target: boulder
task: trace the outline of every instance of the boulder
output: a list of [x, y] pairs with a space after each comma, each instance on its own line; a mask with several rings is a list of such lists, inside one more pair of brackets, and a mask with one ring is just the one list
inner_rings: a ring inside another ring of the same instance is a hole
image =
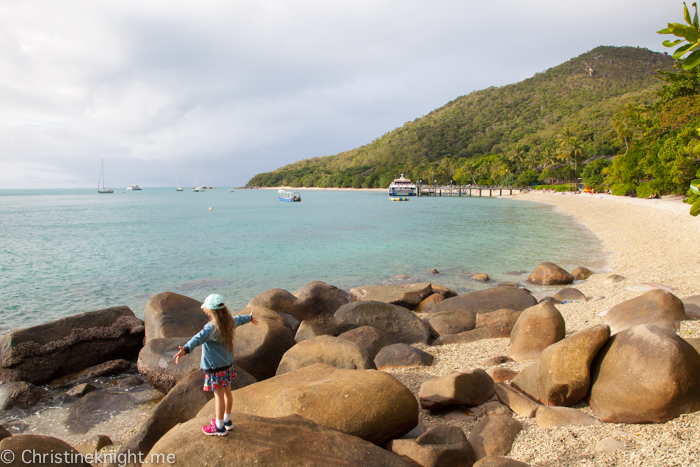
[[529, 282], [541, 285], [547, 285], [570, 284], [574, 282], [574, 276], [555, 264], [547, 262], [543, 262], [529, 275], [527, 280]]
[[522, 429], [520, 422], [507, 415], [500, 415], [498, 416], [486, 416], [473, 427], [468, 439], [474, 450], [477, 459], [481, 459], [488, 456], [500, 456], [507, 455], [510, 451], [516, 436]]
[[621, 282], [625, 280], [626, 278], [620, 275], [615, 274], [611, 274], [613, 275], [610, 275], [604, 279], [603, 283], [608, 284], [612, 284]]
[[[280, 417], [297, 414], [323, 426], [364, 439], [379, 445], [404, 435], [418, 424], [418, 404], [411, 391], [390, 375], [376, 370], [355, 370], [341, 369], [321, 363], [313, 365], [259, 382], [233, 392], [233, 406], [238, 412], [268, 417]], [[210, 401], [198, 414], [211, 418], [214, 413], [214, 401]]]
[[482, 328], [475, 329], [457, 334], [449, 334], [438, 337], [432, 344], [434, 346], [451, 344], [455, 344], [457, 343], [462, 344], [474, 342], [480, 340], [492, 338], [489, 328], [485, 327], [480, 327]]
[[654, 289], [640, 296], [613, 306], [604, 316], [605, 322], [610, 325], [612, 336], [635, 325], [648, 324], [664, 327], [675, 332], [680, 329], [680, 322], [686, 319], [683, 302], [670, 292], [660, 289]]
[[349, 294], [343, 290], [320, 281], [313, 281], [293, 292], [293, 294], [297, 299], [295, 307], [295, 313], [291, 315], [301, 321], [317, 316], [327, 315], [331, 315], [337, 311], [341, 306], [350, 302], [351, 298]]
[[585, 329], [547, 347], [542, 353], [540, 359], [520, 372], [513, 380], [512, 385], [548, 406], [572, 406], [585, 398], [589, 390], [590, 384], [590, 368], [593, 360], [610, 336], [610, 330], [608, 325], [602, 324]]
[[574, 280], [583, 280], [588, 279], [592, 274], [593, 276], [594, 272], [584, 267], [577, 267], [576, 269], [571, 272], [571, 274], [574, 278]]
[[562, 289], [553, 295], [554, 300], [560, 303], [564, 301], [578, 301], [587, 302], [588, 300], [586, 296], [581, 292], [577, 289], [569, 287]]
[[466, 373], [455, 373], [435, 379], [425, 381], [421, 386], [419, 393], [420, 404], [425, 409], [433, 411], [452, 405], [458, 405], [475, 406], [480, 405], [492, 398], [495, 393], [493, 380], [483, 369], [476, 369]]
[[372, 326], [383, 331], [391, 343], [403, 343], [407, 344], [420, 343], [428, 343], [430, 336], [429, 327], [412, 312], [400, 306], [376, 301], [356, 301], [343, 306], [335, 313], [334, 318], [339, 330], [343, 332], [362, 326]]
[[450, 289], [447, 287], [442, 285], [431, 283], [431, 286], [434, 293], [437, 293], [441, 295], [444, 299], [454, 297], [458, 295], [454, 290]]
[[280, 375], [318, 363], [324, 363], [338, 368], [351, 369], [377, 369], [364, 349], [354, 342], [330, 336], [320, 336], [296, 344], [285, 353], [280, 362], [276, 375]]
[[481, 282], [486, 282], [490, 280], [490, 278], [487, 274], [483, 273], [478, 273], [471, 276], [472, 281], [473, 280]]
[[521, 313], [507, 309], [501, 309], [496, 311], [487, 313], [481, 313], [476, 315], [476, 319], [475, 328], [480, 328], [485, 327], [489, 329], [491, 338], [503, 338], [510, 337], [511, 332]]
[[6, 438], [8, 438], [12, 436], [10, 432], [1, 425], [0, 426], [0, 441], [1, 441]]
[[512, 415], [512, 411], [505, 405], [500, 402], [496, 401], [490, 401], [483, 404], [484, 415]]
[[73, 397], [81, 397], [98, 389], [94, 385], [87, 383], [82, 383], [75, 386], [66, 392], [66, 395]]
[[700, 319], [700, 295], [694, 295], [681, 299], [684, 305], [686, 317], [688, 319]]
[[602, 423], [593, 417], [579, 410], [567, 407], [554, 407], [540, 406], [535, 415], [537, 426], [541, 428], [547, 428], [567, 426], [578, 425], [601, 425]]
[[296, 344], [293, 333], [286, 325], [282, 325], [278, 321], [261, 317], [257, 326], [249, 323], [239, 327], [236, 330], [234, 361], [242, 369], [251, 374], [256, 380], [260, 381], [274, 376], [284, 354]]
[[294, 338], [297, 343], [316, 337], [323, 335], [329, 335], [336, 336], [340, 334], [339, 327], [335, 320], [334, 315], [326, 316], [325, 314], [320, 316], [302, 321], [299, 325]]
[[474, 329], [476, 325], [476, 314], [471, 311], [456, 309], [458, 310], [450, 310], [439, 313], [431, 313], [428, 319], [428, 323], [437, 333], [440, 336], [457, 334]]
[[375, 357], [382, 348], [390, 344], [390, 343], [384, 332], [371, 326], [363, 326], [351, 330], [338, 335], [339, 338], [348, 340], [357, 344], [366, 350], [370, 359], [374, 360]]
[[[148, 342], [140, 352], [137, 365], [138, 370], [152, 387], [166, 394], [180, 381], [193, 372], [200, 373], [200, 366], [202, 347], [198, 346], [193, 352], [182, 357], [179, 364], [175, 363], [173, 356], [179, 351], [179, 346], [183, 346], [190, 338], [158, 338]], [[256, 381], [256, 379], [244, 370], [235, 362], [233, 368], [236, 374], [236, 381], [241, 380], [241, 384], [246, 385]], [[237, 354], [233, 361], [238, 362]]]
[[457, 310], [470, 311], [476, 314], [483, 313], [487, 313], [505, 308], [516, 311], [521, 311], [536, 304], [537, 301], [530, 293], [523, 289], [508, 287], [495, 287], [470, 293], [444, 300], [434, 307], [431, 313], [438, 313], [446, 311]]
[[72, 408], [68, 418], [68, 427], [71, 432], [83, 434], [88, 432], [91, 428], [135, 406], [137, 401], [130, 395], [125, 393], [116, 393], [105, 391], [96, 391], [83, 396]]
[[[198, 433], [202, 426], [209, 423], [210, 416], [202, 416], [181, 424], [174, 428], [158, 441], [146, 458], [152, 458], [156, 454], [162, 454], [160, 463], [154, 463], [149, 465], [166, 467], [177, 466], [187, 467], [205, 465], [209, 467], [229, 467], [258, 465], [263, 466], [294, 466], [317, 467], [335, 466], [406, 467], [400, 457], [369, 442], [319, 425], [302, 417], [294, 415], [277, 418], [267, 418], [234, 412], [231, 417], [235, 429], [226, 436], [213, 440]], [[175, 463], [167, 463], [167, 457], [171, 453]]]
[[75, 446], [76, 450], [85, 456], [89, 455], [93, 456], [103, 448], [107, 446], [113, 445], [113, 443], [109, 437], [104, 435], [96, 435], [82, 442]]
[[509, 407], [513, 412], [522, 417], [529, 418], [533, 418], [535, 415], [537, 410], [541, 405], [516, 389], [506, 384], [500, 383], [496, 383], [494, 386], [495, 391], [499, 401]]
[[[0, 443], [0, 451], [2, 455], [3, 465], [14, 467], [27, 466], [25, 465], [60, 467], [90, 467], [90, 463], [86, 462], [78, 451], [65, 442], [57, 438], [46, 436], [27, 434], [20, 434], [3, 439]], [[23, 454], [25, 459], [30, 463], [23, 462]], [[4, 453], [10, 451], [11, 456]]]
[[128, 375], [119, 378], [111, 383], [118, 388], [123, 389], [128, 389], [136, 387], [141, 385], [145, 382], [141, 378], [132, 375]]
[[439, 272], [436, 268], [432, 268], [428, 270], [429, 273], [434, 274], [439, 274]]
[[508, 368], [498, 367], [491, 367], [485, 371], [491, 376], [495, 383], [502, 383], [506, 381], [512, 381], [518, 373], [517, 371]]
[[621, 332], [612, 337], [596, 356], [591, 369], [591, 387], [589, 399], [590, 407], [601, 421], [614, 423], [663, 423], [680, 415], [700, 410], [700, 355], [695, 349], [669, 329], [654, 325], [638, 325]]
[[693, 347], [697, 351], [700, 353], [700, 338], [686, 338], [685, 341]]
[[82, 383], [92, 381], [100, 377], [113, 376], [128, 371], [132, 369], [130, 361], [122, 359], [108, 361], [88, 368], [79, 372], [62, 377], [52, 381], [50, 385], [56, 388], [63, 388], [76, 385]]
[[16, 407], [26, 409], [36, 404], [44, 396], [44, 391], [33, 384], [22, 381], [5, 383], [0, 384], [0, 410], [5, 410]]
[[415, 311], [419, 313], [425, 313], [429, 312], [439, 303], [445, 299], [441, 294], [437, 293], [433, 293], [433, 294], [424, 299], [418, 306]]
[[264, 291], [255, 297], [248, 303], [247, 307], [261, 307], [273, 310], [274, 311], [287, 313], [293, 316], [300, 314], [296, 310], [297, 297], [288, 291], [277, 288]]
[[253, 315], [257, 318], [263, 318], [275, 321], [281, 325], [288, 328], [294, 332], [288, 320], [283, 317], [280, 313], [267, 308], [262, 307], [258, 306], [249, 306], [249, 307], [242, 309], [232, 313], [233, 316], [244, 315]]
[[476, 462], [472, 467], [529, 467], [529, 464], [521, 462], [508, 458], [498, 457], [492, 456], [488, 456]]
[[382, 348], [374, 359], [374, 363], [377, 369], [382, 370], [396, 368], [418, 367], [431, 365], [434, 359], [433, 355], [406, 344], [394, 344]]
[[209, 320], [201, 308], [202, 303], [192, 298], [170, 292], [164, 292], [154, 296], [148, 301], [144, 310], [144, 316], [146, 343], [152, 339], [163, 338], [192, 337], [200, 331]]
[[350, 295], [353, 302], [361, 301], [365, 302], [370, 301], [377, 301], [397, 305], [411, 310], [416, 308], [422, 301], [434, 292], [430, 283], [407, 284], [376, 285], [354, 288], [350, 290]]
[[510, 357], [516, 361], [539, 358], [542, 351], [550, 345], [561, 340], [565, 337], [565, 323], [561, 314], [551, 302], [542, 302], [526, 310], [521, 314], [513, 328], [510, 338]]
[[415, 439], [400, 439], [389, 442], [386, 447], [390, 451], [400, 456], [410, 465], [418, 465], [422, 467], [445, 467], [449, 466], [460, 467], [471, 467], [474, 462], [474, 452], [465, 435], [458, 427], [447, 425], [438, 425]]
[[122, 306], [75, 315], [41, 325], [9, 332], [0, 338], [0, 381], [26, 381], [35, 384], [42, 384], [65, 375], [78, 372], [91, 366], [113, 359], [130, 359], [137, 356], [144, 338], [144, 325], [127, 306]]

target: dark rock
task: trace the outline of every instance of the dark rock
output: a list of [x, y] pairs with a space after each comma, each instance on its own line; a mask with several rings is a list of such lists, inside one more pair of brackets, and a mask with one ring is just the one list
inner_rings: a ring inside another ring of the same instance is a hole
[[457, 334], [449, 334], [438, 337], [433, 343], [434, 346], [452, 344], [460, 343], [461, 344], [474, 342], [479, 340], [488, 339], [492, 337], [490, 330], [486, 327], [480, 327], [482, 328], [475, 329]]
[[116, 375], [128, 371], [132, 369], [131, 365], [127, 360], [121, 359], [116, 360], [111, 360], [88, 368], [79, 372], [62, 377], [55, 380], [50, 383], [54, 388], [63, 388], [86, 382], [93, 381], [97, 378]]
[[296, 344], [285, 353], [280, 362], [276, 375], [280, 375], [318, 363], [324, 363], [338, 368], [351, 369], [377, 369], [364, 349], [354, 342], [330, 336], [320, 336]]
[[535, 415], [537, 410], [541, 405], [516, 389], [506, 384], [500, 383], [496, 383], [494, 386], [497, 397], [499, 401], [509, 407], [513, 412], [522, 417], [529, 418], [533, 418]]
[[432, 284], [427, 283], [408, 284], [380, 285], [376, 285], [354, 288], [350, 290], [350, 295], [353, 302], [363, 302], [374, 301], [392, 304], [413, 310], [426, 298], [433, 293]]
[[664, 327], [675, 332], [679, 330], [681, 321], [686, 319], [683, 302], [670, 292], [660, 289], [655, 289], [633, 299], [615, 305], [605, 314], [604, 319], [606, 323], [610, 325], [612, 336], [621, 331], [640, 324], [650, 324]]
[[444, 300], [444, 298], [441, 294], [437, 293], [433, 293], [433, 294], [424, 299], [418, 306], [415, 310], [418, 313], [427, 313], [431, 311], [437, 304]]
[[465, 435], [458, 427], [447, 425], [437, 425], [416, 439], [400, 439], [389, 442], [387, 446], [388, 450], [400, 456], [410, 465], [418, 465], [424, 467], [445, 467], [449, 466], [470, 467], [474, 464], [474, 452]]
[[75, 386], [66, 392], [67, 396], [77, 397], [81, 397], [87, 394], [96, 390], [97, 389], [94, 385], [87, 383], [82, 383]]
[[42, 384], [65, 375], [78, 372], [91, 366], [113, 359], [130, 359], [136, 357], [142, 345], [144, 337], [144, 325], [128, 307], [122, 306], [79, 314], [41, 325], [10, 332], [0, 338], [0, 381], [26, 381], [35, 384]]
[[429, 269], [428, 272], [432, 274], [439, 274], [439, 271], [437, 269], [433, 268], [431, 269]]
[[131, 388], [139, 386], [143, 384], [143, 380], [135, 376], [129, 375], [118, 379], [114, 382], [116, 387], [120, 388], [125, 389]]
[[528, 292], [522, 289], [507, 287], [496, 287], [492, 288], [473, 292], [444, 300], [433, 308], [432, 313], [437, 313], [454, 310], [459, 310], [470, 311], [477, 314], [482, 313], [487, 313], [505, 308], [516, 311], [521, 311], [536, 304], [537, 300]]
[[430, 338], [430, 332], [428, 326], [413, 313], [405, 308], [396, 305], [375, 301], [355, 302], [344, 305], [335, 313], [334, 317], [339, 329], [343, 332], [362, 326], [372, 326], [383, 331], [391, 343], [403, 343], [407, 344], [420, 343], [427, 343]]
[[476, 314], [472, 311], [456, 309], [438, 313], [431, 313], [428, 319], [429, 324], [440, 336], [456, 334], [474, 329], [476, 325]]
[[579, 410], [567, 407], [554, 407], [540, 406], [535, 415], [537, 426], [541, 428], [547, 428], [567, 426], [578, 425], [601, 425], [602, 423], [593, 417]]
[[[210, 416], [202, 416], [181, 424], [170, 431], [152, 448], [148, 458], [159, 452], [164, 458], [171, 453], [179, 465], [190, 466], [206, 465], [210, 466], [239, 465], [324, 467], [330, 466], [401, 467], [406, 465], [398, 456], [366, 441], [322, 426], [296, 415], [269, 418], [233, 412], [231, 417], [235, 428], [231, 435], [212, 440], [208, 437], [194, 434], [200, 431], [202, 426], [209, 423]], [[150, 465], [167, 467], [171, 465], [165, 461]]]
[[556, 301], [560, 302], [567, 301], [578, 301], [587, 302], [588, 300], [586, 296], [577, 289], [568, 287], [557, 292], [553, 297]]
[[37, 403], [44, 396], [44, 391], [32, 384], [22, 381], [4, 383], [0, 384], [0, 410], [6, 410], [15, 407], [26, 409]]
[[[11, 456], [12, 460], [3, 464], [12, 467], [17, 467], [29, 465], [39, 466], [64, 467], [90, 467], [90, 464], [81, 459], [80, 453], [64, 441], [53, 437], [28, 434], [20, 434], [3, 439], [0, 443], [0, 452], [10, 451], [13, 455]], [[31, 458], [25, 455], [25, 459], [42, 459], [47, 461], [26, 463], [22, 459], [22, 455], [27, 452], [31, 454]], [[7, 455], [3, 453], [3, 461]], [[56, 455], [60, 453], [60, 457]]]
[[419, 395], [420, 404], [425, 409], [433, 411], [453, 405], [477, 406], [491, 399], [495, 393], [493, 380], [483, 369], [476, 369], [466, 373], [455, 373], [435, 379], [425, 381], [420, 388]]
[[411, 367], [430, 366], [434, 359], [433, 355], [415, 348], [407, 344], [394, 344], [382, 348], [375, 358], [374, 363], [377, 369], [382, 370], [394, 368], [402, 368]]
[[589, 399], [590, 407], [601, 421], [613, 423], [663, 423], [680, 415], [700, 410], [700, 356], [694, 348], [669, 329], [653, 325], [638, 325], [614, 335], [597, 355], [591, 368], [591, 387]]
[[[233, 391], [233, 405], [238, 412], [268, 417], [280, 417], [297, 414], [323, 426], [370, 441], [379, 445], [408, 433], [418, 422], [418, 405], [413, 393], [391, 376], [376, 370], [355, 370], [339, 369], [329, 365], [319, 363]], [[199, 413], [210, 418], [214, 413], [214, 401], [210, 401]]]
[[561, 340], [565, 337], [565, 323], [563, 317], [553, 304], [549, 302], [544, 302], [527, 309], [521, 314], [512, 330], [510, 338], [511, 345], [510, 350], [510, 357], [516, 361], [539, 358], [542, 351], [550, 345]]
[[584, 267], [579, 267], [572, 271], [571, 274], [574, 278], [574, 280], [584, 280], [589, 278], [590, 276], [594, 274], [594, 272]]
[[109, 437], [104, 435], [96, 435], [89, 439], [84, 441], [74, 447], [76, 450], [85, 456], [89, 455], [93, 456], [103, 448], [107, 446], [113, 445], [113, 443]]
[[338, 335], [339, 338], [348, 340], [357, 344], [366, 350], [370, 359], [374, 360], [375, 357], [382, 348], [390, 344], [390, 343], [384, 332], [371, 326], [363, 326], [351, 330]]
[[574, 276], [555, 264], [547, 262], [543, 262], [530, 274], [527, 280], [533, 283], [543, 285], [572, 284], [574, 280]]
[[488, 456], [503, 456], [509, 453], [516, 436], [522, 429], [522, 424], [510, 416], [499, 415], [501, 416], [487, 416], [477, 423], [472, 430], [469, 437], [469, 441], [473, 448], [477, 459], [481, 459]]
[[69, 423], [68, 427], [71, 432], [76, 433], [87, 433], [91, 428], [100, 423], [110, 419], [116, 415], [131, 408], [135, 405], [135, 401], [133, 397], [128, 394], [122, 393], [114, 393], [103, 391], [96, 391], [86, 395], [79, 400], [72, 409], [68, 419]]
[[0, 441], [1, 441], [6, 438], [8, 438], [12, 436], [10, 432], [1, 425], [0, 426]]
[[485, 327], [489, 329], [491, 338], [501, 338], [510, 337], [511, 332], [521, 313], [507, 309], [501, 309], [496, 311], [487, 313], [481, 313], [476, 315], [476, 319], [475, 328], [480, 328]]
[[201, 308], [202, 303], [194, 299], [173, 292], [165, 292], [153, 296], [147, 303], [144, 312], [145, 331], [147, 342], [153, 339], [165, 338], [192, 337], [200, 331], [209, 320]]

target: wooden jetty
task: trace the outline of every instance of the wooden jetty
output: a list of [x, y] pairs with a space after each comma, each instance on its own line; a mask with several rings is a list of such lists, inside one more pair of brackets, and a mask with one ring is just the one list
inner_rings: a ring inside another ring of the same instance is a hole
[[443, 186], [427, 186], [423, 185], [418, 187], [418, 196], [458, 196], [479, 197], [486, 196], [490, 197], [497, 196], [506, 196], [521, 193], [521, 188], [505, 187], [479, 187]]

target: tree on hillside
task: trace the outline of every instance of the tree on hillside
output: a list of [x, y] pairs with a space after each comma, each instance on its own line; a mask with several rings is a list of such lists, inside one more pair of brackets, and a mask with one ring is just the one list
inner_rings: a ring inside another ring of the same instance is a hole
[[626, 152], [629, 151], [629, 144], [634, 137], [636, 128], [638, 128], [640, 124], [641, 116], [638, 108], [628, 102], [615, 114], [614, 121], [614, 127], [618, 135], [618, 140], [625, 143], [626, 148]]

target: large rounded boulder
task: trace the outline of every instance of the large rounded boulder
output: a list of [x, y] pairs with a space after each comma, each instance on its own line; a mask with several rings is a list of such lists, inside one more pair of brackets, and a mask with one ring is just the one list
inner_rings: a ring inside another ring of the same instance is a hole
[[482, 369], [476, 369], [466, 373], [455, 373], [435, 379], [425, 381], [421, 386], [419, 393], [420, 404], [425, 410], [438, 410], [453, 405], [477, 406], [486, 402], [494, 396], [495, 392], [494, 383], [491, 377]]
[[494, 287], [489, 289], [481, 290], [446, 299], [436, 305], [431, 311], [432, 314], [455, 310], [469, 311], [476, 314], [493, 312], [504, 308], [515, 311], [522, 311], [536, 304], [537, 300], [527, 291], [523, 289], [512, 287]]
[[561, 314], [551, 302], [547, 301], [529, 308], [522, 312], [511, 331], [510, 342], [510, 357], [516, 361], [539, 358], [543, 350], [552, 344], [561, 340], [565, 337], [565, 321]]
[[280, 362], [284, 354], [295, 345], [294, 334], [288, 326], [281, 324], [277, 320], [261, 317], [257, 326], [250, 323], [236, 328], [234, 360], [240, 367], [249, 373], [259, 381], [269, 378], [275, 375]]
[[260, 294], [250, 301], [247, 307], [259, 306], [279, 312], [286, 313], [301, 321], [311, 319], [318, 316], [331, 315], [341, 306], [350, 302], [350, 295], [341, 289], [320, 281], [313, 281], [292, 293], [282, 289], [271, 289]]
[[431, 313], [428, 318], [428, 322], [439, 336], [457, 334], [474, 329], [476, 324], [476, 315], [473, 311], [460, 309], [454, 309], [436, 313]]
[[574, 282], [574, 276], [554, 263], [547, 262], [543, 262], [528, 276], [527, 280], [532, 283], [542, 285], [547, 285], [570, 284]]
[[371, 326], [383, 331], [391, 343], [403, 343], [407, 344], [420, 343], [428, 343], [430, 336], [429, 327], [412, 312], [400, 306], [377, 301], [365, 301], [363, 302], [354, 302], [344, 305], [335, 313], [334, 318], [337, 330], [344, 332], [362, 326]]
[[91, 464], [85, 461], [80, 453], [66, 442], [54, 437], [29, 434], [20, 434], [3, 439], [0, 443], [2, 465], [17, 467], [31, 465], [35, 466], [76, 467], [90, 467]]
[[604, 316], [605, 322], [609, 324], [613, 335], [636, 325], [649, 324], [665, 327], [674, 332], [679, 330], [680, 322], [686, 319], [685, 309], [682, 301], [674, 295], [664, 289], [654, 289], [640, 296], [613, 306]]
[[343, 333], [338, 336], [339, 338], [348, 340], [357, 344], [367, 351], [369, 358], [373, 360], [379, 351], [384, 347], [391, 344], [384, 332], [371, 326], [362, 326]]
[[350, 290], [350, 296], [353, 301], [377, 301], [396, 305], [413, 310], [418, 307], [424, 299], [433, 294], [432, 284], [427, 283], [383, 285], [376, 285], [354, 288]]
[[289, 349], [281, 359], [276, 375], [281, 375], [317, 363], [324, 363], [338, 368], [351, 369], [376, 369], [366, 350], [355, 343], [341, 338], [324, 335], [301, 342]]
[[194, 299], [173, 292], [164, 292], [154, 296], [148, 301], [144, 310], [144, 316], [146, 340], [162, 338], [191, 337], [198, 333], [210, 319], [201, 309], [202, 303]]
[[[237, 412], [267, 417], [281, 417], [296, 414], [328, 428], [352, 435], [380, 445], [392, 439], [402, 437], [418, 424], [418, 404], [411, 391], [390, 375], [376, 370], [355, 370], [341, 369], [318, 363], [233, 391], [233, 406]], [[214, 413], [214, 401], [210, 401], [199, 414], [211, 418]]]
[[601, 421], [613, 423], [663, 423], [680, 415], [700, 410], [700, 354], [690, 345], [669, 329], [653, 325], [638, 325], [614, 335], [596, 356], [591, 371], [591, 387], [589, 399], [590, 407]]

